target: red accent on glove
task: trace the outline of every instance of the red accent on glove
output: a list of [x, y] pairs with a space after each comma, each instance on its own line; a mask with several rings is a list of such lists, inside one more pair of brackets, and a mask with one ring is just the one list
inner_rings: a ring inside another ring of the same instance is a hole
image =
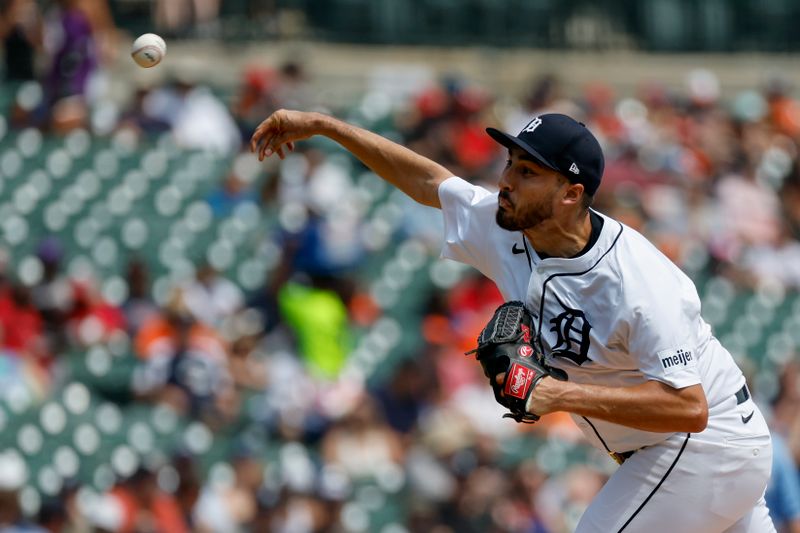
[[534, 370], [515, 363], [513, 363], [510, 369], [505, 380], [504, 387], [504, 391], [505, 395], [517, 398], [521, 400], [525, 400], [532, 385], [538, 374]]

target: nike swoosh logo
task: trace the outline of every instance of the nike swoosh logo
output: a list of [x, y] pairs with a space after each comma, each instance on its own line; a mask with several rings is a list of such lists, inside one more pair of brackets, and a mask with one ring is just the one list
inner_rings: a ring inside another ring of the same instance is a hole
[[520, 248], [518, 248], [518, 244], [516, 243], [514, 243], [512, 247], [512, 253], [515, 254], [520, 254], [525, 253], [525, 250]]
[[752, 411], [749, 415], [745, 417], [746, 416], [740, 415], [741, 419], [744, 424], [747, 424], [753, 416], [754, 415], [754, 411]]

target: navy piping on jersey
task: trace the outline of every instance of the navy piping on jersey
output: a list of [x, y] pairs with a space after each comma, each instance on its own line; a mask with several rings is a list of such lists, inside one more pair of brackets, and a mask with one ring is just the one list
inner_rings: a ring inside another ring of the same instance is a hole
[[680, 458], [686, 447], [692, 433], [687, 433], [685, 439], [681, 448], [673, 462], [662, 478], [643, 502], [639, 506], [636, 510], [622, 526], [617, 532], [620, 533], [629, 525], [634, 518], [648, 502], [661, 486], [674, 468]]
[[532, 261], [528, 245], [527, 239], [524, 233], [522, 233], [523, 243], [526, 256], [529, 267], [529, 268], [533, 273], [532, 262]]
[[[544, 304], [546, 292], [546, 288], [549, 281], [556, 277], [565, 276], [579, 276], [587, 273], [594, 269], [599, 263], [614, 247], [618, 241], [623, 231], [623, 227], [621, 223], [618, 233], [611, 245], [597, 260], [590, 268], [584, 271], [576, 273], [557, 273], [550, 276], [543, 282], [542, 289], [542, 294], [540, 300], [539, 318], [535, 340], [539, 347], [541, 353], [545, 353], [541, 337], [542, 324], [544, 321]], [[611, 452], [603, 439], [593, 424], [585, 417], [582, 417], [590, 424], [596, 435], [608, 452]]]
[[545, 353], [541, 339], [541, 331], [544, 313], [543, 312], [547, 284], [553, 279], [557, 277], [572, 276], [581, 276], [593, 270], [599, 263], [614, 247], [618, 241], [623, 231], [623, 227], [620, 223], [619, 231], [611, 245], [597, 260], [591, 267], [581, 272], [573, 273], [567, 272], [552, 274], [542, 283], [542, 294], [540, 300], [540, 307], [539, 314], [540, 318], [535, 339], [542, 353]]
[[610, 454], [613, 453], [608, 446], [605, 441], [599, 433], [595, 426], [587, 417], [583, 416], [580, 418], [583, 418], [590, 426], [593, 430], [595, 434], [604, 447], [606, 451]]

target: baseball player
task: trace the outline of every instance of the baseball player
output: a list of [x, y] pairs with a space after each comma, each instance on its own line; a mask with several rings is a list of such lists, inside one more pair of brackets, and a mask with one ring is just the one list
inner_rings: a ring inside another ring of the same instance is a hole
[[[322, 114], [279, 110], [259, 125], [250, 143], [261, 159], [274, 153], [283, 158], [296, 141], [320, 134], [341, 144], [381, 177], [424, 205], [441, 208], [446, 223], [443, 256], [472, 265], [495, 282], [506, 300], [521, 300], [532, 318], [526, 333], [546, 364], [567, 378], [540, 377], [526, 391], [523, 406], [531, 418], [556, 411], [568, 411], [591, 443], [610, 454], [621, 464], [581, 518], [577, 532], [667, 532], [693, 533], [774, 531], [763, 496], [770, 473], [772, 451], [768, 426], [746, 387], [743, 374], [700, 315], [700, 302], [694, 283], [640, 234], [621, 223], [591, 209], [592, 198], [600, 185], [605, 161], [599, 143], [584, 125], [560, 113], [535, 116], [516, 137], [489, 127], [488, 135], [508, 149], [508, 159], [495, 193], [466, 182], [442, 166], [380, 136]], [[502, 384], [504, 374], [495, 377]]]

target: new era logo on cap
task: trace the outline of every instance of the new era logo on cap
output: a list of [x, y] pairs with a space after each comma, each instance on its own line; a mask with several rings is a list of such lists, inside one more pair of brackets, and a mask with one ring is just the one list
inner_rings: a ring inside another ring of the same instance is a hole
[[559, 172], [572, 182], [583, 184], [587, 193], [593, 196], [601, 182], [604, 166], [604, 158], [599, 142], [583, 123], [563, 114], [551, 113], [538, 116], [529, 122], [517, 137], [493, 128], [487, 128], [487, 132], [493, 139], [507, 148], [519, 147], [545, 167]]

